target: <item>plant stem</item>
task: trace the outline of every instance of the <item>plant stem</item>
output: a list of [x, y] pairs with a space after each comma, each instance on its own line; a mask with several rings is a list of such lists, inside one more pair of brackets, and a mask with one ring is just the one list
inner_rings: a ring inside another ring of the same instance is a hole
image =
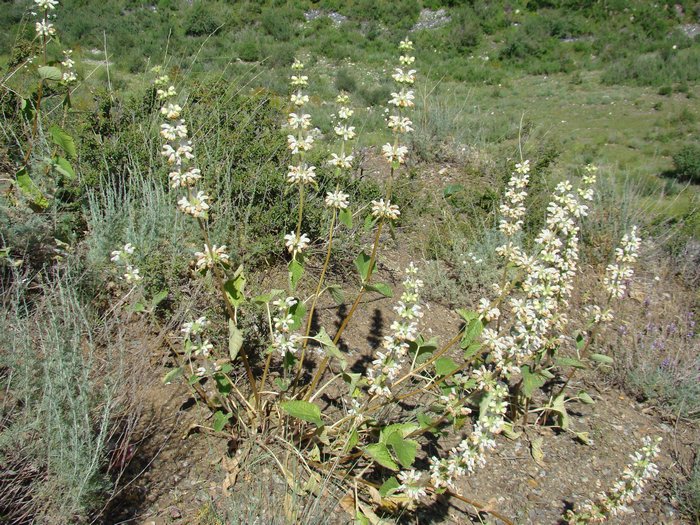
[[298, 382], [302, 372], [306, 349], [307, 348], [314, 314], [318, 299], [320, 295], [330, 261], [334, 234], [335, 223], [338, 211], [334, 208], [329, 229], [328, 245], [322, 270], [308, 315], [308, 318], [302, 346], [302, 350], [298, 365], [298, 369], [294, 381], [295, 387]]
[[[333, 340], [333, 344], [337, 344], [340, 339], [350, 320], [353, 316], [366, 290], [366, 285], [370, 282], [374, 269], [378, 247], [380, 237], [384, 222], [383, 217], [379, 222], [376, 231], [372, 250], [369, 263], [368, 275], [366, 280], [362, 284], [361, 288], [347, 315], [343, 320]], [[329, 361], [329, 357], [325, 356], [318, 368], [306, 393], [304, 399], [308, 400], [313, 393], [328, 365]]]

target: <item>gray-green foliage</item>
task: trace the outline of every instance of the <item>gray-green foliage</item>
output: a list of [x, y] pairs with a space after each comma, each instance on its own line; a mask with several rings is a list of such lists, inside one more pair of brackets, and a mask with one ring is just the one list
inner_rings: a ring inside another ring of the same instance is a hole
[[[77, 279], [42, 275], [46, 295], [40, 298], [29, 298], [27, 288], [18, 283], [10, 290], [5, 290], [3, 315], [0, 321], [4, 352], [0, 354], [0, 366], [4, 371], [0, 382], [5, 395], [2, 405], [2, 426], [0, 430], [0, 464], [30, 466], [35, 475], [25, 489], [31, 499], [31, 510], [40, 523], [71, 523], [79, 521], [100, 503], [109, 484], [105, 470], [107, 446], [117, 405], [116, 391], [121, 366], [119, 353], [111, 353], [108, 346], [98, 346], [99, 333], [103, 325], [78, 295]], [[13, 471], [6, 471], [0, 484], [0, 493], [13, 485]], [[2, 502], [11, 519], [14, 502]]]

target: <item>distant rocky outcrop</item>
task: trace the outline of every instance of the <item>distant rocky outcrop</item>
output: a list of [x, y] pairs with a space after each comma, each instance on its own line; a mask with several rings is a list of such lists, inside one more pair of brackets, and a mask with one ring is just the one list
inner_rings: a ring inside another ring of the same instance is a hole
[[440, 27], [444, 26], [450, 22], [451, 18], [446, 9], [431, 10], [429, 9], [422, 9], [419, 16], [419, 19], [413, 27], [412, 31], [436, 29]]
[[330, 18], [335, 25], [340, 25], [347, 21], [347, 17], [337, 12], [331, 11], [326, 11], [318, 9], [313, 9], [304, 13], [304, 16], [307, 22], [308, 22], [321, 17], [326, 17]]

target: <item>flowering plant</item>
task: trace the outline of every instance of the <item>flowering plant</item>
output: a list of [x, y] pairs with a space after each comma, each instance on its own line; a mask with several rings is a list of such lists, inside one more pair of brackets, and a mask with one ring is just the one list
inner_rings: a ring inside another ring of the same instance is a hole
[[[579, 265], [579, 226], [590, 210], [596, 169], [590, 165], [578, 186], [564, 180], [555, 187], [543, 227], [527, 251], [520, 242], [531, 170], [528, 159], [515, 163], [499, 212], [502, 243], [496, 251], [502, 262], [502, 278], [473, 310], [459, 310], [464, 322], [458, 333], [444, 343], [422, 337], [421, 326], [429, 321], [421, 297], [421, 269], [412, 263], [407, 266], [388, 334], [373, 348], [370, 363], [361, 373], [350, 367], [349, 356], [338, 345], [367, 294], [393, 299], [393, 288], [374, 279], [384, 231], [402, 216], [392, 199], [392, 187], [409, 155], [404, 136], [415, 129], [408, 112], [414, 107], [415, 60], [410, 40], [400, 42], [400, 65], [392, 76], [397, 85], [388, 103], [394, 109], [386, 121], [393, 138], [380, 149], [388, 167], [383, 196], [354, 212], [348, 195], [339, 185], [322, 197], [328, 217], [328, 236], [316, 241], [302, 231], [304, 212], [311, 192], [318, 190], [316, 166], [310, 164], [308, 152], [318, 146], [307, 111], [309, 78], [300, 60], [291, 65], [287, 144], [291, 159], [285, 180], [298, 195], [295, 228], [281, 238], [288, 259], [288, 288], [250, 298], [242, 266], [234, 270], [227, 247], [212, 242], [209, 221], [217, 199], [199, 188], [204, 176], [196, 166], [196, 154], [175, 88], [166, 76], [158, 77], [158, 98], [162, 103], [162, 155], [169, 170], [170, 187], [179, 192], [178, 209], [198, 224], [204, 248], [194, 253], [193, 268], [214, 284], [228, 316], [228, 351], [215, 347], [207, 336], [209, 321], [200, 315], [183, 325], [181, 358], [165, 379], [169, 383], [181, 375], [213, 413], [213, 432], [239, 433], [255, 441], [262, 431], [287, 430], [296, 451], [313, 468], [342, 482], [353, 481], [356, 518], [364, 523], [370, 514], [369, 501], [384, 509], [412, 508], [438, 494], [448, 494], [480, 508], [484, 507], [457, 492], [457, 480], [485, 465], [502, 432], [514, 437], [532, 414], [565, 430], [569, 427], [565, 403], [592, 400], [584, 391], [569, 397], [568, 386], [575, 370], [610, 358], [591, 351], [599, 326], [612, 318], [612, 304], [624, 297], [640, 245], [635, 228], [624, 237], [602, 281], [608, 299], [588, 307], [589, 320], [572, 337], [568, 310]], [[366, 223], [373, 239], [370, 252], [361, 251], [354, 260], [359, 282], [355, 297], [334, 333], [314, 326], [314, 314], [323, 295], [333, 289], [325, 283], [337, 229], [352, 226], [353, 218], [367, 208]], [[340, 147], [327, 160], [337, 177], [354, 166], [351, 142], [356, 136], [348, 97], [341, 93], [333, 131]], [[269, 346], [262, 356], [252, 356], [239, 324], [239, 310], [251, 304], [262, 306], [267, 314]], [[625, 503], [631, 493], [626, 482], [651, 476], [649, 445], [638, 459], [646, 468], [638, 477], [633, 470], [605, 501], [580, 513], [580, 519]], [[456, 446], [440, 456], [428, 448], [428, 437], [463, 428], [468, 430]], [[310, 285], [307, 272], [311, 246], [326, 247], [320, 272]], [[533, 406], [536, 394], [547, 381], [560, 386], [541, 406]], [[127, 257], [133, 250], [129, 245], [113, 253], [113, 260], [126, 265], [132, 281], [137, 279]], [[324, 412], [316, 401], [334, 387], [336, 402]], [[240, 362], [248, 382], [245, 390], [231, 377]], [[410, 414], [395, 408], [410, 399], [422, 408]], [[509, 524], [509, 519], [492, 510], [492, 515]], [[259, 358], [264, 362], [258, 369], [251, 362]], [[419, 470], [419, 458], [428, 467]]]

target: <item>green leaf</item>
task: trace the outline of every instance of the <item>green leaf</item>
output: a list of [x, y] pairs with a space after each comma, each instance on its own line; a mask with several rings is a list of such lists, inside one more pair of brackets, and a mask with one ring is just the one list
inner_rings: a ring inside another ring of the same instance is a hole
[[450, 184], [445, 187], [443, 191], [444, 198], [448, 198], [457, 193], [464, 190], [464, 186], [460, 184]]
[[230, 361], [234, 361], [243, 345], [243, 336], [241, 330], [236, 326], [235, 322], [231, 319], [228, 320], [229, 336], [228, 341]]
[[414, 462], [418, 448], [418, 444], [416, 441], [402, 438], [399, 432], [395, 432], [388, 438], [387, 442], [392, 448], [401, 465], [405, 468], [410, 468]]
[[438, 346], [436, 338], [431, 338], [428, 342], [424, 341], [423, 337], [419, 335], [415, 341], [409, 341], [409, 353], [413, 356], [415, 356], [415, 362], [417, 365], [421, 364], [425, 361], [434, 353]]
[[213, 419], [213, 429], [217, 432], [221, 432], [224, 428], [233, 414], [229, 413], [224, 414], [221, 410], [215, 412]]
[[376, 283], [374, 284], [368, 284], [364, 287], [368, 291], [372, 291], [377, 292], [381, 294], [386, 297], [393, 297], [393, 292], [391, 288], [387, 284], [383, 283]]
[[163, 381], [164, 384], [169, 384], [171, 383], [176, 379], [183, 375], [183, 368], [182, 370], [181, 366], [170, 371], [164, 376]]
[[245, 297], [244, 293], [246, 280], [242, 270], [242, 266], [239, 266], [235, 273], [233, 278], [226, 281], [224, 287], [226, 294], [231, 305], [237, 308], [245, 302]]
[[313, 423], [319, 427], [323, 426], [320, 408], [313, 403], [301, 400], [291, 400], [280, 403], [280, 405], [283, 410], [293, 417], [299, 419]]
[[231, 383], [225, 375], [221, 373], [214, 374], [214, 378], [218, 392], [223, 395], [228, 395], [232, 391], [232, 387]]
[[468, 323], [475, 319], [479, 319], [479, 313], [475, 311], [463, 309], [457, 309], [456, 312], [464, 319], [466, 323]]
[[293, 259], [288, 266], [289, 276], [290, 290], [294, 291], [301, 278], [303, 274], [304, 268], [301, 262], [295, 259]]
[[478, 317], [468, 320], [467, 326], [464, 332], [460, 345], [462, 349], [468, 348], [471, 344], [475, 342], [482, 332], [484, 327], [482, 320]]
[[316, 336], [316, 339], [322, 344], [326, 351], [329, 356], [334, 357], [338, 360], [340, 364], [341, 370], [345, 370], [347, 367], [347, 362], [344, 354], [340, 350], [333, 342], [331, 338], [326, 331], [324, 326]]
[[73, 137], [56, 125], [52, 125], [49, 130], [52, 140], [55, 144], [62, 148], [67, 157], [72, 158], [77, 158], [77, 151]]
[[298, 302], [288, 309], [289, 313], [292, 317], [293, 321], [290, 325], [290, 331], [294, 331], [301, 327], [304, 318], [307, 310], [305, 305], [302, 301], [298, 301]]
[[559, 426], [563, 429], [567, 429], [569, 425], [569, 419], [567, 411], [565, 405], [565, 392], [562, 392], [553, 400], [550, 409], [558, 414], [558, 422]]
[[151, 309], [152, 311], [162, 302], [166, 299], [168, 295], [168, 291], [167, 290], [163, 290], [155, 294], [151, 300]]
[[393, 434], [397, 434], [403, 438], [409, 435], [414, 432], [420, 428], [418, 424], [407, 422], [409, 423], [397, 423], [389, 425], [382, 429], [380, 433], [380, 437], [379, 441], [386, 443]]
[[26, 169], [23, 168], [17, 172], [16, 177], [17, 184], [22, 192], [30, 201], [33, 205], [41, 209], [46, 209], [49, 205], [49, 201], [43, 194], [39, 188], [29, 176]]
[[355, 520], [355, 525], [371, 525], [371, 523], [369, 519], [362, 511], [358, 510], [356, 513]]
[[384, 443], [375, 443], [367, 446], [364, 451], [369, 457], [384, 467], [394, 471], [398, 471], [399, 467], [393, 459], [387, 447]]
[[376, 221], [371, 214], [367, 215], [364, 221], [363, 228], [365, 232], [370, 232], [373, 227]]
[[340, 222], [348, 228], [352, 228], [353, 224], [352, 218], [352, 214], [348, 208], [347, 208], [340, 210], [338, 217]]
[[344, 448], [344, 452], [347, 453], [351, 451], [357, 444], [359, 441], [359, 434], [356, 429], [353, 429]]
[[530, 365], [522, 365], [521, 370], [523, 380], [521, 388], [521, 391], [526, 398], [531, 398], [533, 393], [540, 388], [546, 383], [546, 379], [540, 374], [536, 372], [532, 373]]
[[366, 254], [362, 251], [357, 257], [354, 261], [354, 263], [363, 282], [367, 280], [371, 272], [370, 266], [370, 262], [371, 258]]
[[560, 366], [567, 366], [579, 369], [584, 369], [588, 366], [583, 362], [574, 358], [562, 357], [555, 360], [556, 364]]
[[396, 491], [400, 485], [397, 479], [393, 475], [383, 483], [379, 489], [379, 492], [382, 497], [386, 497]]
[[436, 374], [440, 376], [444, 376], [448, 375], [458, 369], [459, 365], [449, 358], [445, 357], [441, 357], [436, 360], [434, 364]]
[[576, 337], [576, 347], [578, 351], [581, 351], [585, 345], [585, 339], [582, 333], [578, 333]]
[[473, 357], [478, 354], [481, 349], [483, 345], [480, 343], [473, 343], [469, 345], [468, 345], [464, 353], [463, 360], [467, 360]]
[[269, 303], [273, 299], [283, 293], [283, 291], [278, 289], [272, 289], [269, 293], [260, 295], [253, 297], [252, 301], [257, 304], [264, 304]]
[[614, 360], [610, 357], [602, 354], [594, 353], [589, 356], [591, 360], [604, 364], [609, 365], [613, 364]]
[[344, 293], [342, 287], [338, 285], [330, 285], [327, 289], [333, 299], [337, 305], [344, 304]]
[[66, 177], [72, 180], [75, 179], [76, 175], [69, 161], [62, 157], [56, 157], [54, 160], [54, 169]]
[[62, 80], [62, 73], [60, 69], [56, 67], [52, 66], [42, 66], [37, 69], [41, 79], [45, 80], [60, 81]]
[[592, 398], [588, 393], [584, 391], [580, 391], [578, 394], [578, 399], [584, 403], [587, 404], [595, 404], [595, 402]]

